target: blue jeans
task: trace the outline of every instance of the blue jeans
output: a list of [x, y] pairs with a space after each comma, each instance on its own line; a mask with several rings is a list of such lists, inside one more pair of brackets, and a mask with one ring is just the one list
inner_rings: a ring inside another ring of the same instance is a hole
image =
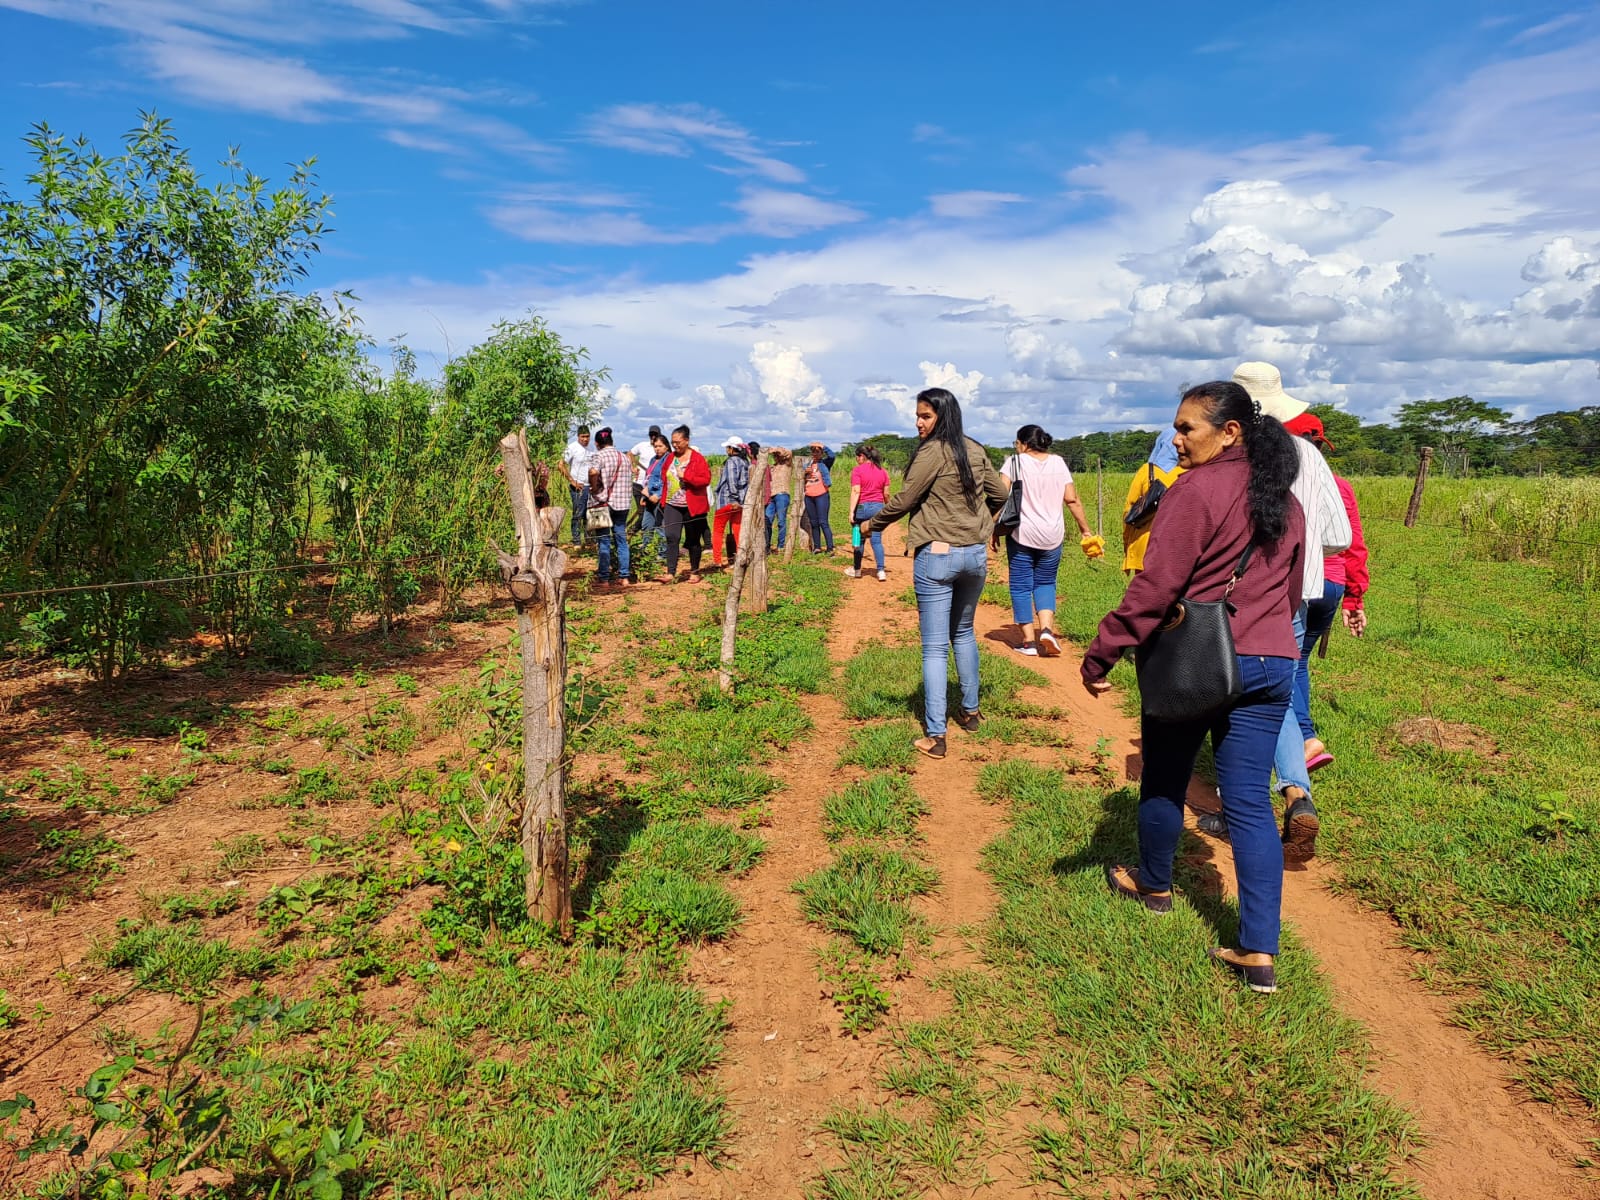
[[917, 600], [922, 649], [926, 732], [931, 738], [945, 735], [947, 727], [947, 697], [949, 654], [954, 651], [963, 709], [971, 713], [979, 707], [979, 653], [974, 630], [975, 610], [987, 576], [987, 551], [984, 543], [952, 547], [947, 554], [933, 554], [930, 544], [917, 548], [913, 562], [913, 583]]
[[630, 548], [626, 529], [627, 509], [611, 509], [612, 527], [597, 534], [598, 558], [597, 578], [603, 581], [613, 576], [612, 555], [616, 556], [614, 578], [627, 578], [630, 573]]
[[569, 487], [571, 500], [570, 521], [571, 539], [573, 543], [580, 544], [584, 541], [586, 530], [585, 523], [589, 497], [587, 487]]
[[776, 530], [776, 547], [782, 550], [786, 545], [787, 523], [791, 497], [786, 491], [773, 495], [765, 507], [764, 512], [768, 525], [768, 548], [772, 550], [772, 532]]
[[1345, 588], [1343, 584], [1325, 580], [1322, 596], [1307, 603], [1305, 610], [1305, 627], [1301, 642], [1300, 666], [1296, 676], [1293, 697], [1293, 712], [1299, 726], [1303, 741], [1316, 737], [1316, 730], [1310, 714], [1309, 660], [1318, 642], [1331, 628], [1339, 611]]
[[1047, 551], [1023, 545], [1013, 536], [1007, 536], [1006, 543], [1008, 570], [1008, 584], [1012, 602], [1014, 620], [1019, 624], [1031, 623], [1038, 611], [1055, 611], [1057, 606], [1056, 584], [1063, 548], [1061, 544]]
[[[1305, 659], [1303, 655], [1294, 662], [1295, 672], [1291, 682], [1290, 708], [1285, 712], [1275, 748], [1274, 765], [1277, 776], [1277, 790], [1281, 792], [1291, 786], [1299, 788], [1309, 797], [1311, 793], [1310, 775], [1305, 766], [1304, 740], [1293, 707], [1293, 695], [1305, 670]], [[1307, 604], [1302, 603], [1293, 616], [1293, 628], [1297, 645], [1305, 645]]]
[[806, 514], [810, 523], [812, 548], [814, 552], [820, 550], [825, 539], [827, 550], [831, 552], [834, 548], [834, 538], [830, 523], [831, 494], [826, 492], [819, 496], [805, 496]]
[[1219, 789], [1236, 867], [1240, 914], [1239, 947], [1245, 951], [1278, 954], [1283, 870], [1282, 842], [1270, 783], [1275, 742], [1289, 707], [1295, 664], [1294, 658], [1238, 656], [1245, 690], [1240, 702], [1219, 716], [1191, 722], [1141, 721], [1143, 765], [1138, 816], [1140, 886], [1160, 892], [1171, 888], [1173, 860], [1181, 833], [1184, 799], [1200, 746], [1208, 732], [1211, 736]]
[[[853, 516], [853, 522], [869, 520], [884, 508], [883, 502], [863, 502], [858, 505]], [[882, 572], [885, 568], [885, 556], [881, 533], [876, 531], [870, 534], [870, 541], [877, 570]], [[865, 548], [864, 544], [854, 546], [854, 566], [858, 571], [862, 564]]]

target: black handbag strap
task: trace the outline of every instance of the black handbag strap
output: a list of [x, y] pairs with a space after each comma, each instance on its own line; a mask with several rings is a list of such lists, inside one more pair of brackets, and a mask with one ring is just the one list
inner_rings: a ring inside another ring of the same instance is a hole
[[1253, 540], [1243, 552], [1237, 564], [1223, 595], [1223, 600], [1228, 600], [1237, 583], [1241, 580], [1247, 569], [1256, 547]]

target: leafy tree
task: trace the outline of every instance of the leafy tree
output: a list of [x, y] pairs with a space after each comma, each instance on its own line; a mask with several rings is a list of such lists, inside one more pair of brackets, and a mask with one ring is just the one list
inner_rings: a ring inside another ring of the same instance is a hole
[[1417, 444], [1435, 445], [1446, 473], [1466, 474], [1475, 463], [1482, 467], [1495, 465], [1505, 447], [1501, 440], [1510, 422], [1510, 416], [1505, 411], [1467, 396], [1458, 396], [1443, 400], [1414, 401], [1402, 406], [1398, 414], [1398, 427]]
[[[13, 589], [139, 579], [285, 561], [296, 546], [294, 515], [310, 465], [309, 452], [331, 395], [348, 376], [357, 350], [348, 315], [294, 290], [322, 236], [328, 201], [314, 193], [309, 165], [293, 168], [287, 184], [274, 190], [230, 154], [223, 181], [207, 187], [165, 122], [151, 115], [126, 137], [123, 153], [109, 157], [40, 125], [25, 139], [36, 163], [25, 197], [0, 192], [0, 578]], [[124, 669], [174, 615], [154, 592], [130, 589], [73, 593], [54, 603], [44, 639], [108, 678]], [[216, 588], [202, 596], [236, 649], [245, 647], [281, 583], [259, 581]]]

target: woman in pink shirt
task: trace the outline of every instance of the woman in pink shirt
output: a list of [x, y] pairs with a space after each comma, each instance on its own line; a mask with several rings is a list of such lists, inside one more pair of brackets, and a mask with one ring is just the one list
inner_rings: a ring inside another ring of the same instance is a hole
[[1015, 620], [1023, 638], [1016, 648], [1022, 655], [1060, 656], [1060, 643], [1052, 629], [1057, 601], [1057, 580], [1065, 535], [1063, 504], [1071, 512], [1080, 533], [1080, 546], [1090, 559], [1103, 555], [1103, 541], [1092, 532], [1065, 460], [1049, 451], [1054, 439], [1037, 424], [1026, 425], [1017, 430], [1014, 454], [1000, 471], [1011, 483], [1022, 482], [1021, 523], [1006, 539], [1009, 587]]
[[[861, 526], [879, 513], [886, 502], [890, 476], [882, 466], [880, 453], [872, 445], [862, 445], [857, 448], [858, 463], [850, 474], [854, 565], [844, 572], [850, 578], [860, 578], [865, 547]], [[873, 531], [870, 536], [878, 581], [886, 581], [885, 558], [881, 532]]]

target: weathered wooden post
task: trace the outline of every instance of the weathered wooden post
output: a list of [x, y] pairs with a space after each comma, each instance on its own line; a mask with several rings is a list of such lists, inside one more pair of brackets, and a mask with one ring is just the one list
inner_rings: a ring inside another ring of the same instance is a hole
[[797, 468], [790, 471], [790, 480], [791, 502], [789, 507], [788, 526], [784, 557], [785, 564], [791, 563], [800, 531], [800, 521], [804, 500], [803, 474]]
[[1103, 456], [1097, 455], [1097, 515], [1096, 534], [1103, 537], [1104, 532], [1104, 499], [1103, 476]]
[[[733, 694], [733, 666], [738, 616], [742, 591], [751, 563], [757, 556], [756, 546], [759, 541], [764, 554], [764, 538], [753, 537], [751, 505], [760, 487], [763, 491], [767, 469], [765, 455], [751, 480], [747, 494], [742, 522], [743, 532], [735, 556], [724, 610], [719, 677], [720, 689], [725, 694]], [[764, 597], [762, 607], [759, 611], [765, 611]]]
[[521, 834], [526, 870], [526, 903], [530, 919], [543, 921], [565, 937], [570, 933], [572, 914], [565, 794], [564, 732], [566, 667], [565, 644], [566, 556], [554, 542], [565, 512], [562, 508], [536, 509], [525, 435], [520, 429], [508, 434], [499, 442], [519, 543], [515, 558], [494, 546], [505, 581], [515, 602], [523, 671], [524, 791]]
[[767, 483], [770, 477], [770, 452], [762, 452], [754, 468], [742, 520], [743, 535], [736, 558], [744, 556], [748, 544], [748, 573], [742, 593], [741, 606], [745, 612], [764, 613], [768, 607], [768, 533], [765, 522], [765, 507]]
[[1405, 527], [1413, 527], [1419, 513], [1430, 463], [1434, 453], [1433, 448], [1424, 446], [1421, 450], [1421, 455], [1413, 491], [1404, 520]]

